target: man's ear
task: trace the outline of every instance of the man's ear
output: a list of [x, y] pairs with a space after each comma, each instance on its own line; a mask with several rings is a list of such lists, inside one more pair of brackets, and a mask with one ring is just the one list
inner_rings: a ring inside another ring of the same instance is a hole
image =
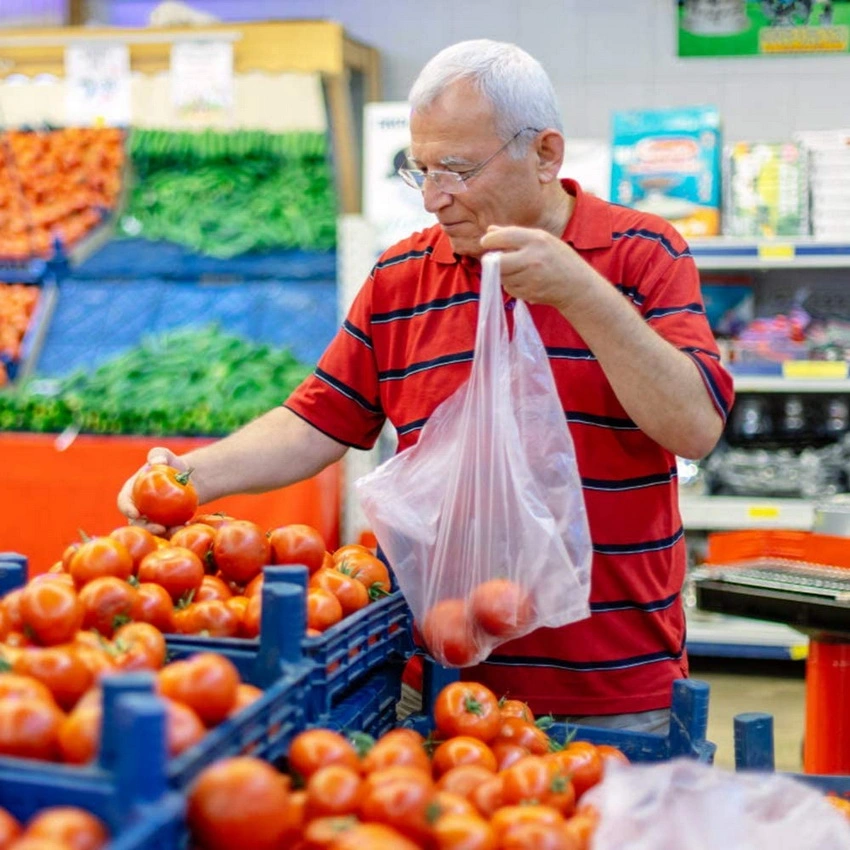
[[537, 171], [541, 183], [548, 183], [557, 179], [564, 158], [564, 136], [555, 129], [546, 129], [540, 133], [536, 141]]

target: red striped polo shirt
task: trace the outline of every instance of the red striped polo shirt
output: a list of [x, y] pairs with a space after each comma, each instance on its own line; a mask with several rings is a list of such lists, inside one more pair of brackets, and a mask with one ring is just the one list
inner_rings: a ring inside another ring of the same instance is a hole
[[[542, 629], [496, 649], [486, 662], [464, 673], [489, 685], [498, 693], [527, 700], [535, 711], [563, 714], [597, 714], [636, 712], [669, 706], [672, 680], [687, 674], [684, 615], [680, 593], [686, 568], [686, 553], [679, 507], [675, 456], [642, 433], [622, 407], [592, 352], [566, 319], [553, 307], [531, 304], [530, 310], [545, 345], [576, 452], [593, 544], [590, 618], [560, 629]], [[480, 262], [455, 255], [446, 234], [437, 225], [396, 244], [381, 256], [315, 371], [285, 402], [292, 411], [338, 442], [361, 449], [373, 446], [387, 418], [399, 433], [399, 451], [413, 445], [432, 412], [468, 378], [473, 354], [480, 286]], [[683, 237], [664, 220], [585, 195], [574, 181], [564, 180], [564, 187], [577, 201], [562, 237], [633, 305], [654, 330], [692, 359], [719, 414], [725, 419], [733, 400], [732, 379], [720, 364], [717, 348], [705, 315], [696, 267]]]

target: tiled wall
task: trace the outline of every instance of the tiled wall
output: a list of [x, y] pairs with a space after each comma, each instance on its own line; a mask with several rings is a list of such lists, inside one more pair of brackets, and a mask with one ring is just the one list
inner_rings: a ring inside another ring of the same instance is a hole
[[[611, 110], [624, 108], [661, 107], [688, 104], [715, 104], [721, 109], [726, 139], [783, 140], [797, 130], [850, 126], [850, 54], [820, 57], [677, 58], [676, 53], [676, 1], [666, 0], [191, 0], [192, 5], [228, 19], [297, 18], [328, 18], [341, 21], [352, 35], [382, 50], [385, 98], [403, 99], [420, 66], [437, 50], [460, 39], [483, 37], [515, 41], [541, 60], [553, 78], [560, 97], [568, 131], [574, 136], [608, 137]], [[149, 0], [94, 0], [90, 4], [102, 20], [121, 25], [144, 25], [154, 3]]]

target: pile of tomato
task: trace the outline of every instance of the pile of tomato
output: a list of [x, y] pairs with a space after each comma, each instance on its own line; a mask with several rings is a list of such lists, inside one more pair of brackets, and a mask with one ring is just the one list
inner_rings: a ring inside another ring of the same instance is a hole
[[411, 729], [394, 729], [375, 742], [363, 735], [349, 738], [328, 729], [309, 729], [292, 740], [284, 776], [260, 761], [245, 757], [221, 760], [201, 773], [189, 792], [188, 820], [193, 836], [203, 850], [224, 850], [245, 845], [257, 850], [286, 847], [298, 850], [586, 850], [598, 819], [595, 810], [581, 802], [584, 793], [602, 779], [607, 758], [628, 759], [616, 748], [575, 741], [560, 746], [552, 740], [524, 702], [498, 699], [488, 688], [472, 682], [456, 682], [443, 689], [434, 706], [435, 729], [427, 740]]
[[80, 808], [71, 806], [58, 806], [43, 809], [24, 825], [5, 809], [0, 808], [0, 847], [4, 850], [80, 850], [100, 850], [108, 845], [109, 833], [105, 825], [99, 818]]

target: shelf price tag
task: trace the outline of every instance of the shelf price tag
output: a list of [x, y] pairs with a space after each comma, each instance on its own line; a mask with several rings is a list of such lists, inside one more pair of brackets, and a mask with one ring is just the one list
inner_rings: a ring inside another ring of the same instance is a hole
[[827, 361], [789, 360], [782, 363], [783, 377], [788, 378], [817, 380], [822, 379], [845, 379], [848, 375], [848, 365], [846, 361]]
[[771, 505], [762, 505], [754, 504], [747, 507], [747, 515], [749, 519], [760, 520], [773, 520], [779, 518], [780, 511], [779, 507]]
[[66, 122], [72, 126], [128, 126], [131, 121], [131, 84], [129, 50], [127, 44], [107, 42], [83, 42], [69, 45], [65, 50], [66, 102]]
[[758, 256], [759, 260], [767, 262], [789, 262], [795, 260], [795, 246], [790, 243], [760, 243], [758, 246]]

